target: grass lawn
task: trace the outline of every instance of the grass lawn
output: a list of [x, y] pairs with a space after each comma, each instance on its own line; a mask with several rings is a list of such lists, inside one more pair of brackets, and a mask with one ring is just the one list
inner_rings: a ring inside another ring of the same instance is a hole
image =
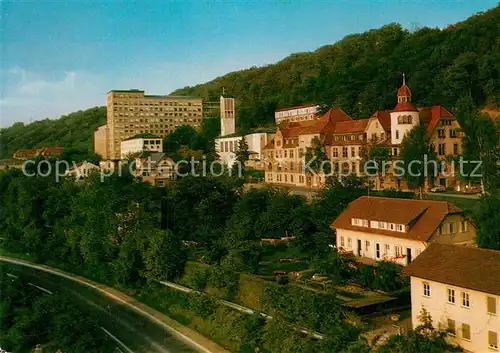
[[450, 203], [460, 208], [468, 213], [474, 212], [477, 208], [479, 203], [479, 199], [472, 198], [468, 198], [452, 196], [448, 196], [444, 194], [432, 194], [434, 195], [427, 194], [422, 195], [425, 199], [437, 201], [445, 201]]

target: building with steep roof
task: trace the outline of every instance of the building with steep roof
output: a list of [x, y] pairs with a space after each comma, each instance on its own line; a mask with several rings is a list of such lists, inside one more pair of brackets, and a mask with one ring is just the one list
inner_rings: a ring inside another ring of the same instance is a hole
[[[321, 188], [325, 181], [326, 173], [305, 173], [303, 166], [306, 165], [304, 157], [314, 138], [319, 139], [326, 155], [333, 166], [332, 171], [345, 175], [349, 172], [364, 176], [363, 162], [367, 160], [370, 149], [376, 145], [386, 149], [395, 159], [399, 155], [402, 141], [407, 133], [420, 124], [425, 124], [431, 142], [435, 147], [439, 159], [445, 164], [447, 174], [442, 173], [425, 187], [430, 188], [436, 184], [461, 190], [462, 186], [449, 161], [462, 153], [462, 142], [463, 132], [455, 117], [446, 109], [439, 105], [428, 107], [417, 107], [413, 104], [411, 91], [403, 77], [403, 83], [397, 92], [397, 103], [391, 111], [377, 111], [367, 119], [354, 119], [339, 108], [332, 108], [320, 117], [311, 115], [306, 118], [299, 115], [291, 117], [281, 117], [275, 138], [266, 145], [266, 182], [288, 186], [301, 186], [311, 188]], [[371, 178], [376, 189], [394, 188], [400, 190], [407, 190], [408, 188], [403, 179], [395, 176], [392, 167], [389, 167], [384, 175]], [[287, 109], [278, 109], [276, 114], [300, 108], [294, 107]]]
[[404, 272], [411, 277], [411, 302], [412, 320], [414, 328], [420, 324], [420, 316], [423, 309], [429, 314], [435, 327], [449, 330], [451, 342], [461, 345], [468, 352], [495, 352], [499, 350], [500, 330], [500, 251], [437, 243], [433, 243], [413, 262], [405, 268]]
[[474, 240], [476, 231], [475, 227], [467, 218], [462, 210], [447, 202], [424, 200], [418, 200], [363, 196], [351, 202], [344, 212], [332, 222], [331, 226], [336, 232], [337, 249], [341, 252], [348, 252], [359, 258], [365, 258], [377, 261], [393, 261], [401, 265], [408, 265], [431, 243], [460, 244], [472, 244]]

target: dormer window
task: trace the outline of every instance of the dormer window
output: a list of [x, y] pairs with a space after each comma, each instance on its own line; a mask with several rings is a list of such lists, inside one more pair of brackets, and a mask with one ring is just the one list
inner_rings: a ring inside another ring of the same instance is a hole
[[405, 225], [401, 224], [397, 224], [397, 231], [400, 232], [406, 232], [406, 228]]

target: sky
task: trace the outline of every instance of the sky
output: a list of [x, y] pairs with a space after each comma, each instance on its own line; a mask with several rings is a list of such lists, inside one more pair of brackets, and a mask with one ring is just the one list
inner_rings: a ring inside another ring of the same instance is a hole
[[294, 52], [312, 51], [323, 45], [334, 43], [349, 34], [362, 32], [393, 22], [401, 23], [405, 28], [412, 29], [418, 26], [443, 27], [465, 19], [473, 14], [496, 6], [499, 0], [353, 0], [223, 1], [179, 0], [175, 1], [81, 0], [0, 0], [0, 126], [5, 127], [17, 121], [28, 122], [46, 118], [56, 118], [63, 114], [105, 104], [105, 94], [112, 89], [144, 88], [147, 94], [167, 94], [178, 88], [205, 82], [235, 70], [274, 63]]

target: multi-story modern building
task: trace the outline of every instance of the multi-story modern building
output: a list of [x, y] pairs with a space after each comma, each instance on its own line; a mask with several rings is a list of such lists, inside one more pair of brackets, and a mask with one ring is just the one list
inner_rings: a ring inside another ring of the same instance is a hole
[[[353, 119], [339, 108], [331, 109], [319, 118], [312, 115], [281, 115], [284, 110], [276, 111], [276, 120], [281, 119], [275, 137], [266, 147], [266, 167], [265, 180], [269, 183], [312, 188], [321, 188], [325, 181], [325, 174], [306, 172], [304, 168], [306, 151], [311, 148], [313, 139], [318, 139], [326, 155], [333, 165], [334, 172], [365, 174], [362, 164], [367, 157], [370, 148], [377, 146], [388, 149], [394, 160], [398, 157], [403, 139], [406, 134], [421, 123], [425, 124], [431, 142], [435, 147], [438, 157], [446, 166], [446, 174], [442, 173], [431, 181], [427, 188], [437, 184], [447, 187], [453, 187], [459, 190], [461, 186], [458, 176], [453, 174], [450, 161], [453, 157], [461, 154], [463, 133], [455, 117], [442, 106], [436, 106], [417, 108], [411, 102], [411, 91], [404, 81], [397, 93], [398, 102], [392, 111], [377, 111], [369, 119]], [[373, 179], [376, 189], [393, 188], [401, 190], [408, 188], [403, 178], [395, 176], [390, 166], [383, 174]], [[287, 111], [293, 111], [297, 108], [291, 108]]]
[[448, 329], [451, 334], [450, 340], [461, 346], [467, 351], [481, 353], [498, 352], [500, 344], [500, 251], [488, 250], [462, 246], [435, 243], [430, 245], [412, 264], [405, 268], [405, 272], [411, 276], [411, 302], [412, 320], [414, 328], [420, 324], [420, 317], [424, 309], [431, 318], [434, 326], [443, 329]]
[[318, 109], [317, 105], [313, 104], [307, 104], [309, 105], [304, 105], [286, 108], [277, 109], [275, 112], [275, 119], [276, 125], [286, 122], [295, 122], [302, 121], [313, 120], [317, 117]]
[[107, 160], [109, 159], [108, 142], [108, 126], [106, 125], [102, 125], [104, 126], [97, 127], [94, 132], [94, 152], [102, 157], [103, 160]]
[[146, 133], [148, 134], [139, 134], [125, 140], [121, 142], [121, 159], [125, 159], [132, 154], [141, 152], [145, 151], [158, 152], [163, 152], [163, 139], [160, 137], [152, 134]]
[[344, 212], [330, 225], [336, 232], [337, 249], [342, 253], [348, 253], [360, 259], [369, 259], [375, 261], [392, 261], [404, 266], [410, 264], [431, 243], [442, 243], [468, 245], [473, 244], [476, 233], [475, 226], [469, 222], [462, 210], [446, 202], [425, 200], [418, 200], [363, 196], [350, 203]]
[[113, 90], [107, 93], [107, 134], [99, 127], [94, 136], [96, 145], [102, 146], [102, 138], [107, 140], [107, 150], [108, 158], [114, 160], [120, 159], [120, 142], [139, 133], [149, 133], [164, 137], [181, 125], [188, 125], [201, 129], [203, 116], [202, 109], [202, 99], [193, 97], [145, 95], [143, 90]]

